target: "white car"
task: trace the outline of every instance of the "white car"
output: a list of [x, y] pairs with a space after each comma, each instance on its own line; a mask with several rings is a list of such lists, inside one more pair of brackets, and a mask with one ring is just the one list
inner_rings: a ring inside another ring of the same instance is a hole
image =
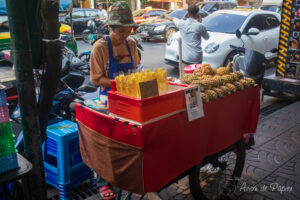
[[[274, 12], [259, 10], [244, 10], [235, 9], [231, 10], [221, 10], [217, 11], [203, 19], [203, 23], [209, 33], [210, 37], [207, 41], [202, 38], [201, 44], [203, 52], [203, 59], [202, 63], [209, 63], [212, 67], [217, 68], [221, 66], [225, 66], [229, 61], [231, 61], [236, 54], [229, 46], [232, 45], [239, 47], [243, 47], [243, 42], [235, 36], [236, 30], [239, 29], [242, 34], [241, 38], [244, 42], [244, 47], [253, 50], [264, 53], [278, 47], [280, 24], [280, 15]], [[170, 62], [179, 62], [178, 38], [181, 38], [179, 31], [172, 35], [166, 44], [165, 51], [165, 61]]]

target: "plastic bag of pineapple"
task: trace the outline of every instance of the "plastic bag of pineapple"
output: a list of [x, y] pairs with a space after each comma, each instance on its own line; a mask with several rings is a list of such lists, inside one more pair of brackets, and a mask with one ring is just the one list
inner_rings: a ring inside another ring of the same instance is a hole
[[241, 91], [247, 88], [254, 86], [255, 84], [254, 80], [250, 78], [244, 78], [242, 72], [238, 71], [233, 72], [232, 67], [232, 61], [225, 67], [220, 67], [217, 69], [212, 68], [209, 64], [203, 64], [201, 68], [194, 70], [193, 74], [187, 74], [182, 78], [181, 82], [186, 84], [195, 85], [200, 84], [201, 97], [203, 102], [208, 102], [224, 96], [229, 95], [237, 91]]

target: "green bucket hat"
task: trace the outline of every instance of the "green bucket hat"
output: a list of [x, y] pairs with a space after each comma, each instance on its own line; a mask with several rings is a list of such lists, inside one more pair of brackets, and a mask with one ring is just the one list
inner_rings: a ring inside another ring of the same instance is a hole
[[138, 25], [134, 22], [131, 10], [127, 2], [123, 1], [114, 2], [109, 13], [108, 24], [109, 25], [115, 25], [133, 27], [138, 27]]

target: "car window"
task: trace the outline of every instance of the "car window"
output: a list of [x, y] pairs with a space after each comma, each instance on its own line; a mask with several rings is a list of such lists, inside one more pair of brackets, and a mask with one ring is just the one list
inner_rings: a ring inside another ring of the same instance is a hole
[[234, 4], [229, 3], [225, 3], [221, 6], [223, 6], [223, 9], [229, 9], [233, 8], [233, 6]]
[[84, 11], [86, 12], [86, 16], [90, 18], [93, 18], [97, 16], [98, 14], [98, 12], [96, 11], [88, 10]]
[[199, 11], [199, 15], [203, 18], [207, 16], [208, 14], [208, 13], [200, 9]]
[[229, 9], [229, 5], [225, 3], [220, 5], [220, 9]]
[[230, 8], [231, 9], [237, 7], [237, 4], [233, 3], [231, 3], [229, 4]]
[[172, 14], [171, 12], [169, 16], [173, 18], [175, 18], [182, 19], [185, 15], [187, 12], [186, 10], [176, 10], [172, 12]]
[[141, 11], [136, 14], [135, 17], [141, 17], [145, 14], [146, 10], [145, 11]]
[[261, 9], [264, 10], [276, 12], [278, 8], [278, 6], [268, 5], [264, 6], [262, 6]]
[[256, 28], [261, 31], [263, 31], [263, 26], [264, 20], [265, 20], [263, 15], [255, 15], [255, 16], [251, 18], [251, 19], [246, 26], [243, 32], [243, 33], [247, 33], [248, 32], [250, 28]]
[[212, 10], [211, 9], [213, 6], [213, 4], [204, 4], [201, 9], [205, 10], [206, 11]]
[[207, 30], [212, 32], [216, 32], [227, 33], [235, 34], [236, 30], [239, 29], [244, 22], [247, 16], [235, 14], [215, 13], [213, 13], [204, 18], [202, 23], [205, 25]]
[[163, 14], [164, 12], [165, 14], [165, 11], [159, 10], [156, 11], [156, 16], [159, 16]]
[[151, 16], [149, 17], [153, 17], [157, 16], [156, 11], [150, 11], [145, 14]]
[[220, 5], [217, 3], [215, 3], [210, 10], [211, 11], [215, 11], [221, 9], [222, 9], [221, 5]]
[[79, 18], [83, 18], [84, 16], [84, 11], [76, 11], [72, 13], [72, 18], [74, 19]]
[[268, 30], [279, 26], [280, 24], [279, 20], [273, 15], [269, 15], [268, 14], [264, 15], [263, 31], [264, 30]]

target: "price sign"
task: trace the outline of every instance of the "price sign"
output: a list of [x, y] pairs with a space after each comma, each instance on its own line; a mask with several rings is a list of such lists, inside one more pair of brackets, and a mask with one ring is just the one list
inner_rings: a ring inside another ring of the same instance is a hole
[[200, 89], [199, 85], [191, 87], [190, 87], [184, 90], [186, 103], [187, 110], [188, 116], [188, 120], [190, 121], [203, 117], [204, 115], [202, 100], [200, 94]]

